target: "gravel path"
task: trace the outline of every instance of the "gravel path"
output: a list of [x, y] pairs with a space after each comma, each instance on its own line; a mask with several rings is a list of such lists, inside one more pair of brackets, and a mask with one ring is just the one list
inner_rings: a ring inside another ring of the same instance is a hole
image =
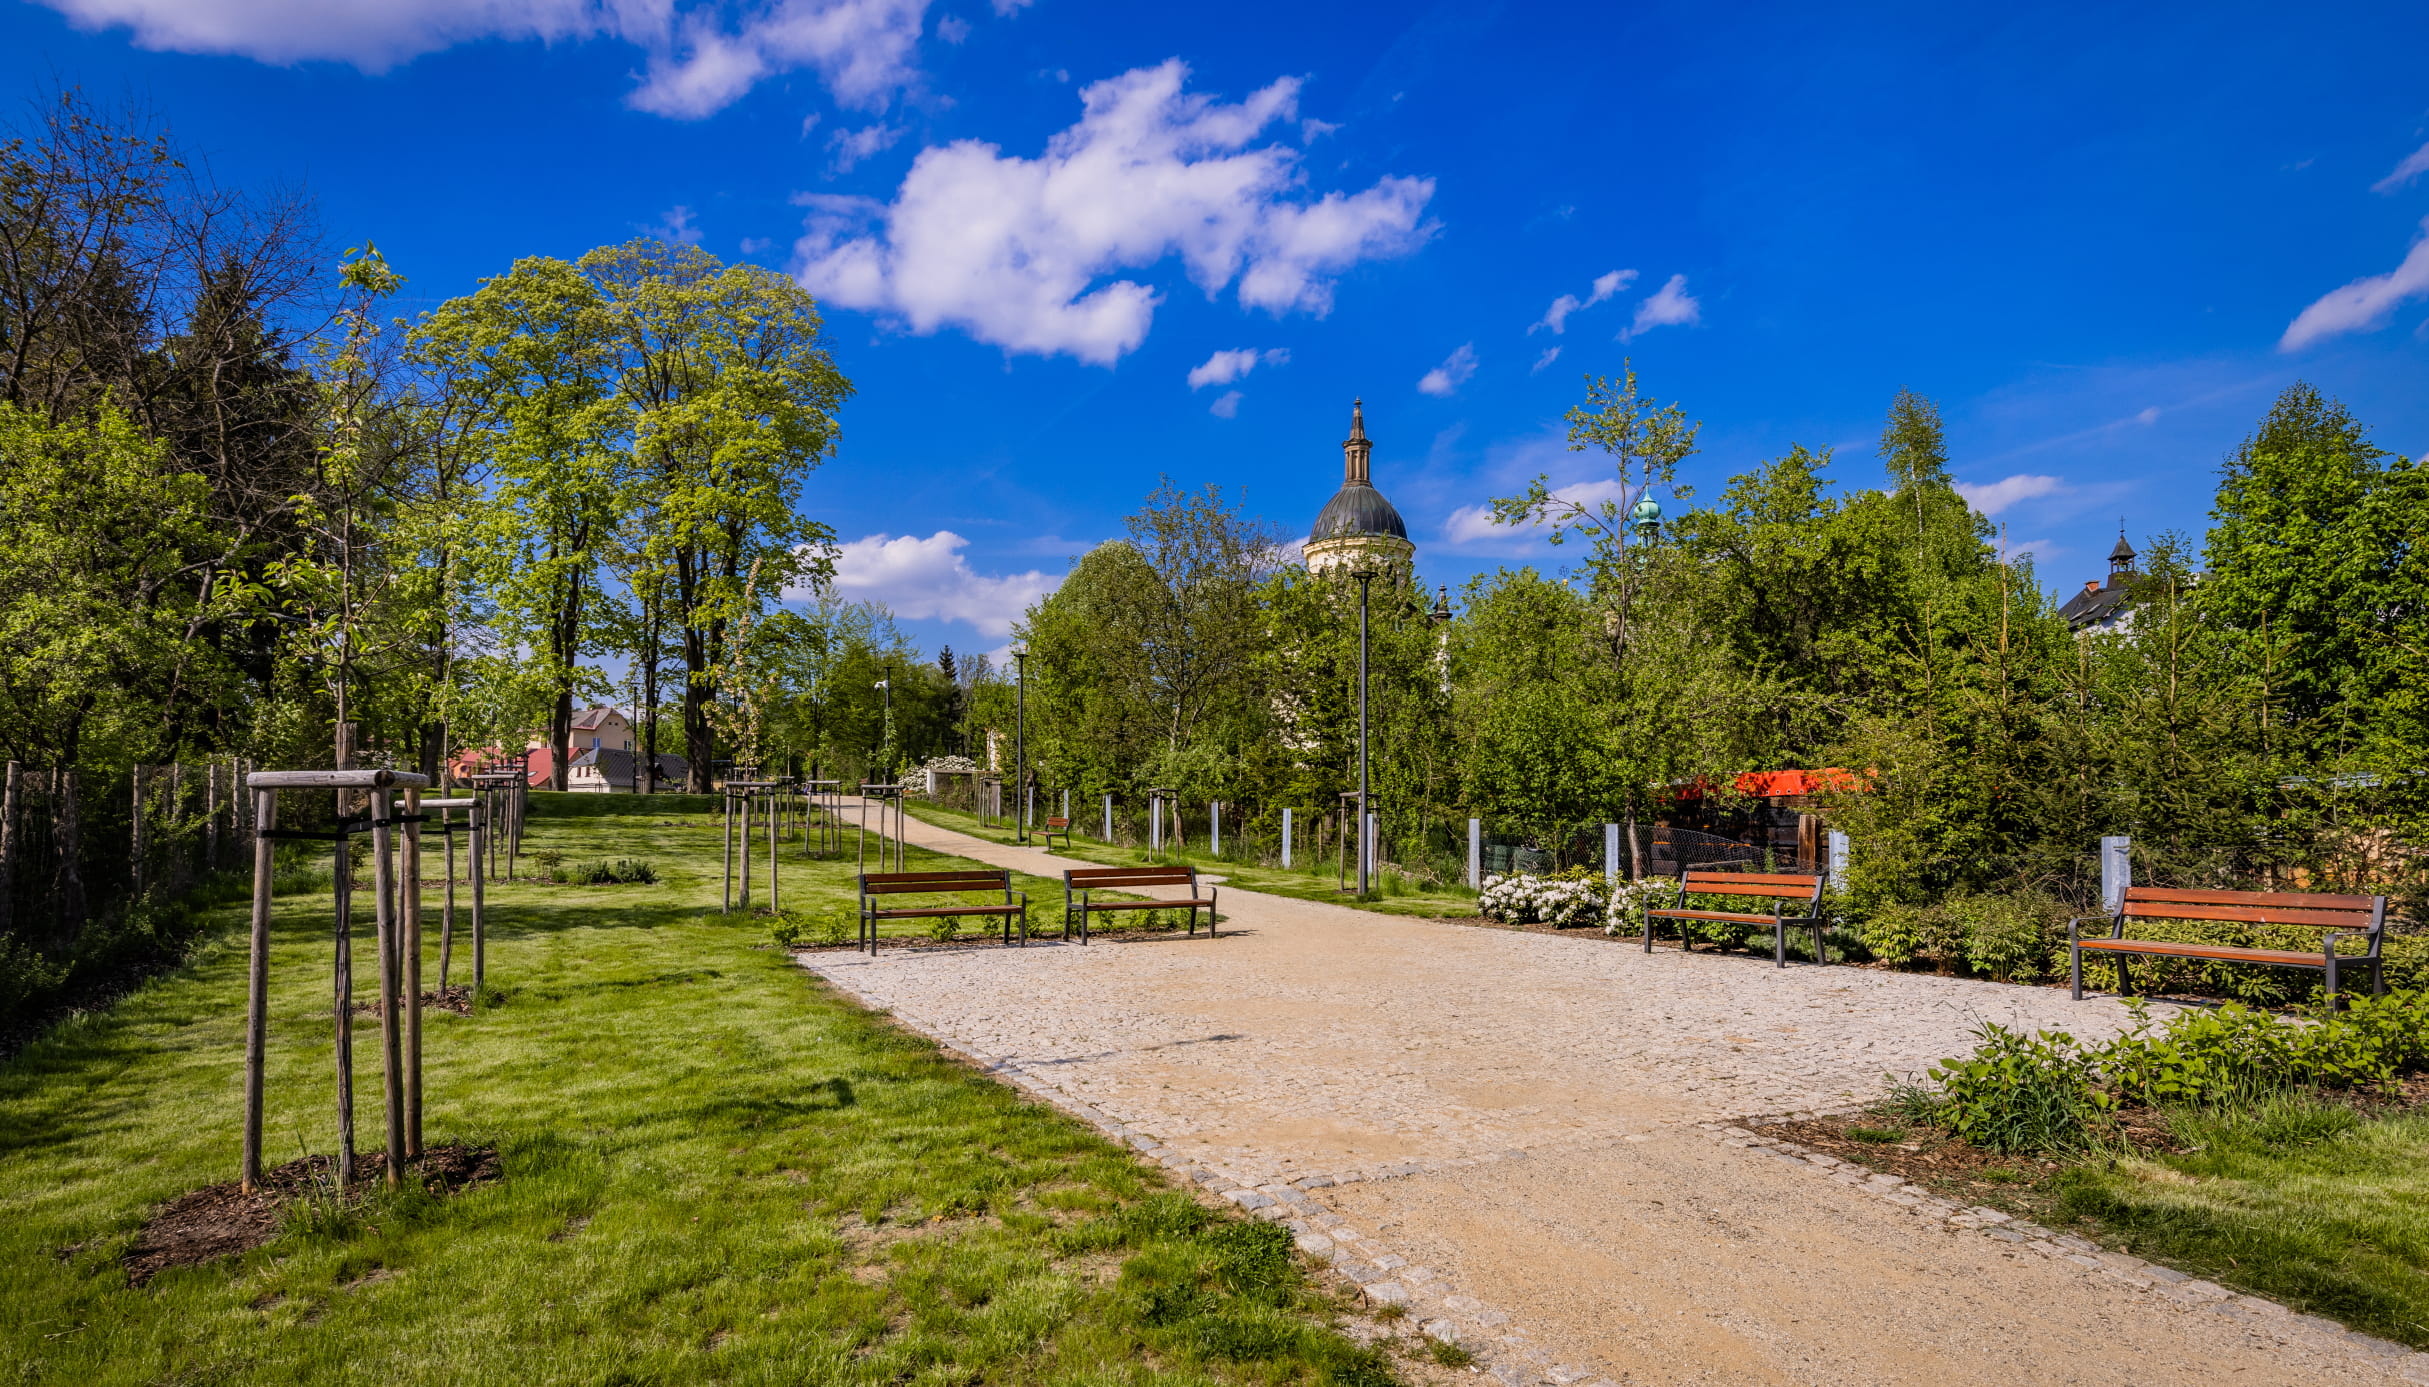
[[[1262, 1210], [1323, 1243], [1337, 1260], [1353, 1247], [1418, 1289], [1414, 1311], [1476, 1348], [1504, 1381], [1888, 1383], [2392, 1382], [2386, 1361], [2179, 1304], [2136, 1284], [1927, 1221], [1802, 1167], [1713, 1144], [1702, 1126], [1743, 1117], [1843, 1107], [1968, 1046], [1980, 1021], [2106, 1037], [2129, 1020], [2114, 1001], [2070, 1002], [2064, 991], [1639, 948], [1596, 939], [1485, 930], [1226, 889], [1222, 937], [1143, 942], [803, 955], [804, 965], [846, 991], [1109, 1127], [1191, 1177], [1254, 1204], [1260, 1188], [1292, 1201]], [[912, 822], [911, 842], [1043, 875], [1085, 864]]]

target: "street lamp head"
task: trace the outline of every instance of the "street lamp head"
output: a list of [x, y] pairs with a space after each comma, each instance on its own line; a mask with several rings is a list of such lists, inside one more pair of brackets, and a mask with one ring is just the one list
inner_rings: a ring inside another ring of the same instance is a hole
[[1437, 603], [1429, 615], [1431, 622], [1438, 625], [1448, 622], [1453, 616], [1447, 600], [1447, 585], [1441, 585], [1438, 589]]
[[1029, 652], [1028, 642], [1024, 641], [1013, 642], [1010, 648], [1011, 654], [1017, 659], [1024, 659]]

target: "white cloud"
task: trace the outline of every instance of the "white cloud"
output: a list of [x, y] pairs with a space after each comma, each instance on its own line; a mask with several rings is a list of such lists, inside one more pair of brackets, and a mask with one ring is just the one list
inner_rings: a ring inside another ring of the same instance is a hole
[[1246, 376], [1259, 364], [1278, 366], [1289, 362], [1289, 351], [1283, 347], [1261, 351], [1254, 349], [1217, 350], [1203, 363], [1188, 373], [1187, 381], [1193, 391], [1208, 385], [1228, 385]]
[[[1489, 503], [1456, 508], [1446, 520], [1442, 536], [1445, 543], [1455, 547], [1497, 542], [1504, 549], [1523, 547], [1532, 542], [1532, 531], [1540, 528], [1540, 523], [1512, 527], [1495, 522]], [[1555, 497], [1593, 510], [1606, 501], [1627, 499], [1629, 490], [1616, 479], [1598, 479], [1555, 488], [1550, 493]]]
[[1528, 329], [1529, 335], [1541, 329], [1548, 329], [1558, 336], [1565, 331], [1565, 319], [1577, 311], [1602, 303], [1632, 283], [1637, 276], [1635, 269], [1609, 271], [1593, 280], [1589, 297], [1582, 300], [1571, 294], [1562, 294], [1551, 303], [1542, 319]]
[[2374, 184], [2372, 190], [2382, 194], [2391, 193], [2407, 185], [2424, 172], [2429, 172], [2429, 144], [2424, 144], [2421, 148], [2408, 155], [2386, 177]]
[[739, 250], [744, 255], [755, 255], [772, 248], [774, 244], [771, 238], [745, 237], [739, 241]]
[[671, 244], [698, 245], [702, 238], [702, 233], [696, 222], [694, 212], [686, 205], [676, 205], [663, 214], [659, 223], [645, 229], [662, 240]]
[[1531, 369], [1530, 374], [1539, 373], [1554, 363], [1562, 352], [1562, 347], [1554, 346], [1541, 354]]
[[1620, 334], [1622, 340], [1633, 338], [1655, 327], [1669, 325], [1692, 325], [1700, 322], [1700, 301], [1685, 292], [1686, 278], [1683, 274], [1674, 274], [1659, 290], [1640, 303], [1631, 326]]
[[970, 541], [951, 530], [940, 530], [926, 538], [877, 534], [839, 546], [832, 587], [840, 597], [881, 602], [902, 618], [962, 621], [986, 636], [1001, 639], [1015, 622], [1028, 607], [1056, 587], [1058, 580], [1038, 570], [994, 577], [974, 572], [961, 552]]
[[1994, 516], [2022, 501], [2052, 494], [2064, 489], [2061, 478], [2047, 475], [2017, 474], [1986, 484], [1954, 483], [1955, 489], [1976, 509], [1988, 516]]
[[[2303, 310], [2283, 333], [2278, 350], [2289, 353], [2329, 337], [2376, 328], [2401, 302], [2429, 294], [2429, 234], [2416, 241], [2398, 268], [2386, 274], [2359, 279], [2325, 295]], [[2429, 232], [2429, 218], [2424, 219], [2423, 228]]]
[[959, 45], [965, 42], [972, 29], [970, 22], [958, 16], [948, 16], [939, 21], [935, 27], [936, 36], [950, 45]]
[[678, 118], [704, 117], [735, 101], [761, 79], [807, 68], [817, 73], [842, 105], [875, 109], [918, 80], [913, 57], [928, 0], [744, 0], [740, 5], [676, 0], [42, 0], [84, 30], [124, 27], [139, 47], [180, 52], [239, 55], [275, 65], [327, 59], [377, 73], [426, 53], [473, 41], [613, 39], [635, 45], [646, 53], [644, 82], [627, 99], [635, 108]]
[[1479, 360], [1471, 342], [1455, 350], [1441, 365], [1426, 373], [1417, 384], [1419, 392], [1446, 398], [1475, 374]]
[[993, 0], [992, 8], [999, 17], [1012, 17], [1034, 2], [1033, 0]]
[[847, 172], [864, 160], [892, 146], [906, 131], [901, 127], [889, 127], [880, 122], [859, 130], [837, 130], [830, 135], [827, 144], [833, 152], [832, 170], [838, 174]]
[[1219, 418], [1230, 419], [1236, 417], [1239, 405], [1243, 397], [1243, 391], [1231, 390], [1218, 397], [1210, 407], [1210, 413]]
[[1409, 253], [1433, 233], [1421, 214], [1435, 187], [1428, 179], [1386, 177], [1362, 192], [1304, 200], [1299, 154], [1281, 145], [1250, 146], [1273, 123], [1294, 118], [1299, 81], [1286, 77], [1231, 106], [1183, 90], [1188, 69], [1178, 59], [1083, 87], [1081, 121], [1053, 136], [1039, 159], [1006, 156], [995, 146], [970, 139], [921, 151], [889, 205], [864, 199], [800, 198], [812, 211], [796, 249], [796, 273], [803, 285], [835, 305], [896, 314], [916, 333], [951, 325], [1011, 352], [1068, 355], [1109, 365], [1144, 341], [1161, 294], [1143, 282], [1109, 276], [1179, 257], [1190, 279], [1211, 298], [1236, 282], [1239, 304], [1275, 313], [1329, 311], [1332, 277], [1363, 260]]

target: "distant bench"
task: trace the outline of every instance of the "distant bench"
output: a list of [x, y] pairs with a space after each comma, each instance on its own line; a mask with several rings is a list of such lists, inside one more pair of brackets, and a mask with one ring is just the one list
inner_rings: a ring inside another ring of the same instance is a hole
[[[1018, 921], [1021, 943], [1026, 944], [1027, 894], [1013, 889], [1009, 869], [984, 869], [976, 870], [875, 873], [859, 874], [860, 941], [873, 956], [877, 949], [877, 931], [880, 920], [974, 916], [1001, 917], [1005, 945], [1012, 945], [1014, 924]], [[882, 908], [878, 901], [883, 897], [910, 894], [964, 894], [976, 892], [1001, 892], [1002, 901], [981, 904], [935, 905]]]
[[[1205, 909], [1210, 939], [1216, 935], [1216, 891], [1212, 888], [1200, 889], [1194, 866], [1170, 867], [1117, 867], [1068, 869], [1064, 875], [1066, 890], [1064, 929], [1066, 939], [1076, 923], [1081, 945], [1087, 943], [1089, 915], [1102, 912], [1186, 908], [1189, 914], [1188, 933], [1194, 938], [1198, 909]], [[1186, 899], [1153, 899], [1129, 901], [1100, 901], [1092, 898], [1092, 892], [1099, 890], [1129, 891], [1137, 887], [1180, 886], [1187, 888]]]
[[[2313, 893], [2281, 893], [2128, 887], [2113, 920], [2109, 937], [2082, 938], [2080, 925], [2101, 916], [2079, 917], [2069, 923], [2072, 996], [2082, 1000], [2084, 952], [2110, 954], [2116, 961], [2119, 993], [2132, 993], [2126, 959], [2131, 956], [2172, 957], [2214, 962], [2246, 963], [2322, 971], [2332, 1005], [2343, 969], [2356, 966], [2367, 968], [2373, 995], [2383, 993], [2382, 954], [2387, 897]], [[2214, 922], [2312, 927], [2326, 930], [2319, 952], [2303, 952], [2192, 942], [2125, 938], [2127, 920]], [[2336, 950], [2337, 940], [2355, 934], [2366, 940], [2365, 952], [2341, 956]]]
[[[1809, 928], [1814, 932], [1815, 962], [1825, 962], [1824, 933], [1827, 924], [1819, 908], [1825, 878], [1818, 875], [1688, 871], [1681, 873], [1679, 895], [1673, 907], [1645, 911], [1644, 950], [1651, 953], [1654, 920], [1661, 919], [1678, 923], [1682, 950], [1692, 951], [1691, 922], [1715, 922], [1761, 926], [1775, 933], [1775, 965], [1785, 967], [1785, 937], [1790, 928]], [[1689, 895], [1756, 898], [1773, 902], [1772, 914], [1687, 909], [1683, 906]], [[1785, 913], [1791, 901], [1802, 901], [1802, 915], [1790, 916]]]
[[1061, 837], [1065, 850], [1070, 847], [1071, 820], [1066, 817], [1048, 817], [1043, 822], [1043, 841], [1046, 848], [1051, 850], [1057, 837]]

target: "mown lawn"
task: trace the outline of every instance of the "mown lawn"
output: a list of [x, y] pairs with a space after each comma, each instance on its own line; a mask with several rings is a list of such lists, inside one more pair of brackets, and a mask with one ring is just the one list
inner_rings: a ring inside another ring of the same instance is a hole
[[[522, 882], [493, 888], [488, 998], [472, 1017], [427, 1012], [427, 1140], [495, 1144], [505, 1178], [450, 1199], [377, 1197], [345, 1219], [299, 1220], [257, 1252], [130, 1285], [119, 1261], [157, 1203], [237, 1173], [244, 952], [240, 910], [229, 912], [191, 966], [34, 1044], [0, 1074], [0, 1374], [13, 1381], [77, 1383], [1245, 1383], [1390, 1381], [1387, 1360], [1330, 1329], [1333, 1306], [1300, 1275], [1284, 1230], [1211, 1213], [1095, 1132], [945, 1059], [933, 1046], [832, 995], [768, 943], [764, 920], [718, 916], [720, 838], [714, 815], [649, 812], [535, 818], [527, 846], [577, 859], [645, 856], [662, 874], [657, 885], [572, 888]], [[278, 900], [266, 1143], [270, 1163], [334, 1148], [326, 895]], [[844, 902], [850, 863], [803, 865], [786, 849], [787, 906]], [[374, 1023], [356, 1028], [361, 1144], [376, 1149], [380, 1088]]]
[[[1388, 869], [1380, 874], [1377, 890], [1362, 902], [1341, 890], [1336, 860], [1301, 842], [1296, 851], [1306, 855], [1291, 870], [1219, 857], [1197, 849], [1169, 849], [1159, 855], [1143, 849], [1111, 845], [1086, 835], [1084, 821], [1066, 849], [1058, 842], [1056, 854], [1108, 865], [1137, 865], [1153, 862], [1195, 865], [1201, 873], [1221, 874], [1232, 887], [1307, 900], [1355, 904], [1366, 911], [1426, 918], [1465, 918], [1477, 915], [1476, 894], [1459, 886], [1435, 887]], [[909, 817], [995, 842], [1012, 843], [1016, 831], [950, 808], [910, 800]], [[1043, 838], [1034, 832], [1031, 841], [1042, 845]]]
[[2212, 1281], [2420, 1349], [2429, 1349], [2429, 1108], [2418, 1101], [2429, 1088], [2415, 1080], [2413, 1103], [2390, 1106], [2292, 1090], [2223, 1106], [2136, 1113], [2132, 1125], [2080, 1152], [2007, 1155], [1982, 1150], [1920, 1124], [1887, 1105], [1857, 1117], [1788, 1124], [1777, 1131], [1839, 1157], [1897, 1173], [1964, 1203], [1988, 1205]]

